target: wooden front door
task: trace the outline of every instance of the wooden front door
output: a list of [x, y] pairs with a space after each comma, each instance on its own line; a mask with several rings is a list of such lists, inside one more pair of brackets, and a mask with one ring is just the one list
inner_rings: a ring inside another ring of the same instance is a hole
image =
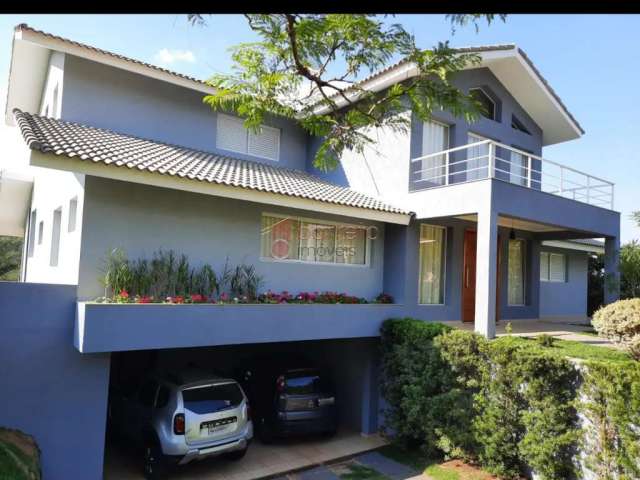
[[[466, 230], [464, 235], [463, 258], [463, 274], [462, 297], [462, 322], [474, 322], [475, 318], [476, 271], [477, 233], [475, 230]], [[497, 284], [496, 293], [496, 322], [499, 316], [500, 258], [500, 236], [498, 236], [497, 263], [497, 267], [496, 280]]]

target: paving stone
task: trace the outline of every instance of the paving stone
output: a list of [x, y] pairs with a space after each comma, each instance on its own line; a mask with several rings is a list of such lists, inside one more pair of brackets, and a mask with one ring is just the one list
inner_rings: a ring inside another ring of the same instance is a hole
[[296, 480], [340, 480], [338, 476], [325, 466], [318, 466], [311, 469], [300, 472], [295, 475]]
[[388, 477], [394, 480], [402, 480], [410, 478], [420, 474], [421, 473], [405, 465], [395, 461], [377, 452], [373, 451], [362, 454], [355, 457], [354, 458], [357, 462], [371, 468]]

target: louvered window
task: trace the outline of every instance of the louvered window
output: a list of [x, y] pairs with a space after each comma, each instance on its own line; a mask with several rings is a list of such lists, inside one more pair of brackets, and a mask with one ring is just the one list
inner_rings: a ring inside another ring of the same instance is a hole
[[566, 282], [566, 257], [564, 254], [545, 252], [541, 252], [540, 260], [541, 264], [540, 269], [540, 277], [541, 281], [556, 282]]
[[218, 114], [216, 144], [218, 148], [222, 149], [277, 161], [279, 160], [280, 137], [280, 130], [276, 128], [265, 126], [263, 125], [257, 134], [245, 128], [242, 119], [224, 114]]

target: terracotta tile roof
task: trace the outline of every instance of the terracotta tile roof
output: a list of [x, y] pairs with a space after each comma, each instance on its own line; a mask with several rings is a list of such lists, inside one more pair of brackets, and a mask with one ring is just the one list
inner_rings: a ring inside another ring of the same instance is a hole
[[407, 211], [388, 205], [380, 200], [341, 186], [333, 184], [302, 171], [272, 166], [260, 163], [140, 138], [80, 124], [40, 116], [13, 109], [14, 116], [27, 145], [33, 150], [116, 167], [123, 167], [194, 180], [244, 188], [346, 206], [409, 215]]

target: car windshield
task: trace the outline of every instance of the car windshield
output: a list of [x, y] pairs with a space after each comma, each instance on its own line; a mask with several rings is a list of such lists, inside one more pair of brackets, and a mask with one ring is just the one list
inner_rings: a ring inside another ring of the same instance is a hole
[[211, 413], [235, 407], [239, 405], [243, 399], [243, 395], [237, 384], [233, 383], [228, 383], [217, 385], [211, 385], [186, 389], [182, 391], [184, 407], [193, 412], [199, 414]]
[[306, 371], [304, 372], [296, 372], [289, 373], [286, 377], [286, 392], [292, 394], [307, 394], [320, 393], [324, 390], [327, 391], [327, 386], [318, 373], [313, 371]]

